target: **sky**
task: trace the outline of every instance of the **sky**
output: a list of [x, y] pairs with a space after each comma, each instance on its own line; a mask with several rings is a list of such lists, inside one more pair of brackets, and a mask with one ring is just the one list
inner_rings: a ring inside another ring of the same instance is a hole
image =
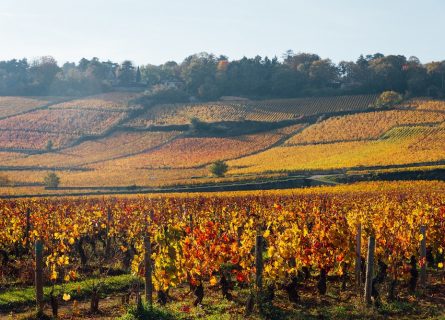
[[159, 64], [173, 60], [179, 62], [193, 53], [204, 52], [227, 55], [231, 59], [259, 56], [280, 57], [286, 51], [318, 53], [322, 58], [331, 58], [335, 63], [344, 60], [356, 60], [359, 55], [377, 53], [416, 56], [423, 62], [445, 60], [444, 20], [445, 0], [371, 0], [224, 0], [59, 0], [0, 0], [0, 60], [25, 57], [31, 60], [44, 55], [52, 55], [61, 64], [67, 61], [79, 61], [82, 57], [121, 62], [127, 59], [137, 64]]

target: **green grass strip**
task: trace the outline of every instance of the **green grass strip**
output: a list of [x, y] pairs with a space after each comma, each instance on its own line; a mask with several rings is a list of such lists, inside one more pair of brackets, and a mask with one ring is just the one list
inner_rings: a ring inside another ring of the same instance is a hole
[[[102, 297], [109, 294], [128, 290], [135, 281], [139, 281], [133, 275], [120, 275], [118, 276], [111, 276], [101, 279], [91, 279], [75, 282], [71, 282], [63, 284], [59, 284], [55, 286], [55, 294], [61, 294], [66, 293], [70, 295], [72, 299], [83, 299], [90, 296], [95, 286], [99, 286], [99, 291]], [[0, 309], [3, 313], [17, 308], [34, 305], [35, 303], [35, 294], [34, 287], [25, 287], [27, 288], [14, 289], [10, 289], [4, 292], [0, 292]], [[45, 301], [48, 301], [52, 287], [50, 286], [44, 288]]]

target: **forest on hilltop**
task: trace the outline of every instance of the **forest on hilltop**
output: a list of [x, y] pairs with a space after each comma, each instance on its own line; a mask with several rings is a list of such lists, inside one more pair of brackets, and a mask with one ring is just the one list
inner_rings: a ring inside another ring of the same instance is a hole
[[200, 100], [213, 100], [223, 96], [239, 96], [253, 98], [285, 98], [307, 96], [356, 94], [375, 94], [389, 89], [412, 96], [420, 96], [441, 97], [445, 96], [445, 60], [439, 62], [421, 63], [418, 58], [399, 55], [385, 55], [378, 53], [359, 57], [356, 61], [342, 61], [336, 64], [329, 59], [322, 59], [318, 54], [296, 53], [290, 50], [283, 54], [282, 59], [257, 56], [253, 58], [244, 57], [239, 60], [231, 60], [223, 55], [218, 56], [207, 53], [192, 54], [179, 64], [172, 60], [160, 65], [149, 64], [137, 66], [128, 60], [121, 63], [110, 61], [102, 61], [96, 57], [89, 60], [83, 57], [78, 63], [67, 62], [60, 66], [52, 56], [42, 57], [30, 62], [26, 59], [14, 59], [7, 61], [0, 61], [0, 95], [31, 96], [49, 95], [72, 96], [93, 94], [111, 91], [117, 86], [136, 87], [142, 89], [168, 89], [184, 99], [194, 97]]

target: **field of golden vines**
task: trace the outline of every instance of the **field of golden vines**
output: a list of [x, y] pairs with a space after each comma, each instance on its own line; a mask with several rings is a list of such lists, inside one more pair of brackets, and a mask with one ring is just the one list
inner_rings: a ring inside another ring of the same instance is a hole
[[46, 105], [57, 99], [48, 97], [44, 98], [34, 98], [14, 97], [2, 96], [0, 99], [0, 118], [8, 117], [17, 114], [23, 113]]
[[[55, 190], [44, 190], [43, 179], [52, 170], [61, 178], [61, 185], [69, 194], [76, 188], [127, 187], [131, 186], [152, 187], [261, 179], [270, 174], [298, 174], [302, 172], [309, 176], [321, 171], [329, 175], [334, 170], [382, 170], [432, 167], [439, 168], [445, 161], [444, 141], [445, 115], [442, 101], [426, 99], [410, 100], [390, 110], [381, 110], [370, 107], [376, 99], [376, 95], [288, 99], [256, 101], [193, 103], [155, 106], [148, 108], [133, 103], [138, 94], [122, 92], [115, 92], [77, 99], [49, 97], [44, 99], [4, 97], [0, 100], [1, 108], [17, 108], [17, 113], [5, 118], [0, 118], [0, 144], [1, 176], [11, 182], [0, 186], [0, 195], [30, 194], [27, 189], [34, 194], [61, 193]], [[239, 121], [240, 132], [236, 137], [230, 129], [226, 132], [191, 133], [186, 126], [194, 116], [211, 125], [221, 121]], [[208, 167], [215, 160], [226, 160], [230, 168], [225, 178], [212, 177]], [[263, 128], [257, 124], [243, 133], [244, 120], [253, 120], [267, 123]], [[285, 127], [276, 128], [277, 121], [288, 120]], [[51, 141], [52, 151], [47, 148]]]
[[363, 167], [401, 165], [407, 165], [415, 163], [432, 162], [442, 161], [445, 157], [445, 150], [443, 146], [445, 131], [441, 128], [433, 129], [427, 127], [417, 130], [410, 127], [391, 130], [385, 139], [370, 141], [356, 141], [321, 144], [279, 146], [254, 155], [241, 158], [229, 162], [232, 174], [263, 172], [303, 170], [315, 170]]
[[298, 119], [303, 116], [335, 112], [348, 111], [359, 111], [367, 109], [376, 99], [376, 95], [368, 95], [364, 96], [349, 96], [322, 98], [310, 98], [288, 99], [258, 101], [240, 102], [218, 102], [212, 103], [159, 105], [149, 109], [145, 113], [126, 123], [126, 126], [133, 127], [141, 127], [171, 125], [182, 125], [190, 123], [190, 119], [194, 117], [206, 122], [235, 121], [241, 121], [245, 120], [269, 122]]
[[412, 110], [393, 110], [386, 111], [363, 113], [340, 117], [334, 117], [327, 120], [311, 126], [289, 139], [286, 143], [291, 145], [300, 144], [311, 144], [343, 141], [364, 140], [376, 139], [391, 129], [398, 126], [429, 124], [438, 124], [445, 121], [445, 113], [437, 112], [431, 112]]
[[[154, 288], [162, 298], [171, 289], [187, 283], [193, 288], [221, 285], [223, 294], [227, 296], [233, 285], [252, 287], [255, 280], [255, 241], [257, 235], [263, 236], [262, 256], [264, 260], [263, 279], [274, 291], [285, 289], [290, 299], [297, 298], [299, 283], [303, 281], [302, 275], [318, 274], [322, 285], [318, 287], [319, 295], [326, 292], [326, 276], [338, 276], [350, 281], [354, 269], [357, 226], [362, 228], [361, 256], [366, 257], [368, 235], [376, 238], [375, 256], [380, 267], [378, 274], [391, 282], [397, 294], [408, 283], [415, 286], [417, 279], [412, 272], [424, 265], [442, 271], [444, 261], [445, 233], [445, 182], [415, 182], [373, 182], [334, 187], [325, 187], [283, 191], [223, 193], [218, 195], [204, 194], [115, 197], [0, 200], [0, 250], [3, 263], [0, 273], [0, 282], [29, 283], [33, 276], [33, 255], [32, 244], [37, 240], [44, 241], [45, 283], [65, 283], [81, 279], [92, 273], [113, 269], [143, 277], [146, 266], [144, 262], [144, 239], [151, 241]], [[426, 240], [427, 258], [419, 259], [419, 247], [422, 240]], [[199, 303], [204, 298], [201, 290], [193, 290]], [[420, 233], [421, 226], [426, 228], [425, 236]]]

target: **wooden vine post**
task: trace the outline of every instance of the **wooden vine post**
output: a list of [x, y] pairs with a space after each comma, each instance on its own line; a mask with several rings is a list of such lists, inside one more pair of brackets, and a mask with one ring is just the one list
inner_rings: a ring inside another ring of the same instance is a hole
[[420, 285], [423, 287], [427, 286], [426, 285], [427, 276], [426, 269], [426, 226], [421, 224], [420, 229], [420, 233], [422, 237], [421, 241], [420, 242], [420, 259], [421, 263], [420, 272]]
[[371, 299], [372, 291], [372, 284], [374, 269], [374, 263], [375, 241], [375, 237], [373, 236], [369, 236], [368, 241], [368, 248], [366, 264], [366, 277], [365, 286], [364, 299], [366, 304], [370, 304], [372, 303]]
[[263, 278], [263, 266], [264, 268], [263, 261], [263, 236], [258, 233], [256, 237], [255, 248], [255, 268], [256, 272], [255, 277], [255, 291], [256, 299], [255, 303], [257, 304], [258, 309], [261, 315], [263, 310], [262, 305], [262, 300], [263, 294], [262, 296]]
[[263, 237], [262, 235], [258, 235], [256, 236], [255, 255], [255, 262], [256, 274], [255, 283], [257, 291], [257, 292], [261, 292], [262, 288], [262, 282], [263, 262], [263, 258], [262, 251], [263, 245]]
[[36, 300], [36, 304], [37, 314], [42, 314], [44, 305], [43, 280], [43, 242], [39, 239], [35, 241], [35, 284]]
[[107, 210], [107, 214], [106, 233], [106, 245], [105, 252], [106, 258], [108, 258], [110, 254], [111, 246], [110, 232], [110, 228], [112, 217], [112, 212], [110, 207], [108, 207]]
[[361, 275], [361, 240], [362, 228], [360, 222], [357, 226], [356, 235], [356, 240], [355, 261], [355, 278], [357, 289], [360, 290], [362, 284]]
[[26, 213], [26, 219], [25, 236], [24, 234], [25, 240], [25, 246], [26, 250], [29, 250], [29, 237], [31, 229], [31, 224], [30, 220], [31, 216], [31, 212], [30, 208], [27, 208]]
[[[153, 293], [152, 272], [151, 251], [151, 247], [150, 234], [148, 230], [147, 218], [145, 222], [146, 225], [146, 229], [144, 233], [144, 257], [145, 275], [144, 273], [145, 279], [145, 300], [151, 307], [153, 303], [153, 296], [152, 298]], [[153, 213], [151, 210], [150, 214], [151, 224], [153, 220]]]

